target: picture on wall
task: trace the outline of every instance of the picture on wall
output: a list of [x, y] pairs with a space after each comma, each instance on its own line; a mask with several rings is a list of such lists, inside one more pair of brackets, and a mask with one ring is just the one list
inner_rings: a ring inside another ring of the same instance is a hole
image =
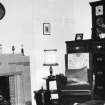
[[43, 23], [43, 35], [51, 35], [51, 24], [49, 23]]
[[75, 37], [75, 40], [82, 40], [83, 38], [83, 33], [77, 33]]

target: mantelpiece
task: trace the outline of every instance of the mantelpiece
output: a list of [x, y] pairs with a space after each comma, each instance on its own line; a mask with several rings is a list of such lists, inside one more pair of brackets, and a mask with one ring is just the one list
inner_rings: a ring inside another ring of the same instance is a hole
[[8, 100], [10, 100], [11, 104], [16, 105], [24, 105], [28, 102], [31, 102], [31, 86], [30, 82], [31, 84], [30, 79], [30, 60], [29, 56], [24, 56], [20, 54], [1, 54], [0, 57], [0, 77], [5, 78], [7, 81], [8, 82], [4, 84], [7, 85], [8, 83], [9, 87], [8, 85], [8, 91], [10, 91], [6, 93], [6, 90], [4, 93], [5, 97], [7, 95]]

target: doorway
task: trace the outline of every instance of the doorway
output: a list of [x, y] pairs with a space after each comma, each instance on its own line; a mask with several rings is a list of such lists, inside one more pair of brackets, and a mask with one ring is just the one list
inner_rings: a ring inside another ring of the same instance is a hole
[[0, 76], [0, 91], [8, 102], [10, 102], [10, 94], [9, 81], [9, 76]]

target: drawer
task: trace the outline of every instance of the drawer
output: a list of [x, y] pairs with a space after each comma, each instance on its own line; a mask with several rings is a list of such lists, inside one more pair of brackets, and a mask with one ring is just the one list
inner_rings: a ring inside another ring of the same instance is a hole
[[105, 66], [103, 65], [93, 65], [92, 69], [95, 74], [100, 74], [101, 76], [101, 74], [105, 75]]
[[104, 77], [105, 79], [104, 75], [97, 74], [96, 76], [95, 74], [95, 80], [96, 84], [101, 84], [101, 85], [105, 83]]
[[85, 40], [82, 41], [72, 41], [66, 42], [67, 53], [80, 52], [89, 52], [90, 48], [89, 46], [92, 44], [89, 44], [89, 41]]
[[99, 40], [97, 41], [93, 41], [92, 43], [92, 47], [93, 51], [105, 51], [105, 40]]
[[102, 52], [98, 53], [94, 53], [93, 56], [93, 64], [97, 66], [97, 65], [101, 65], [105, 64], [105, 53], [100, 53]]
[[67, 53], [78, 52], [83, 52], [87, 51], [86, 47], [83, 45], [73, 44], [75, 45], [69, 45], [67, 48]]
[[100, 85], [101, 86], [95, 86], [95, 89], [98, 91], [103, 91], [104, 90], [104, 86]]
[[105, 73], [101, 70], [100, 72], [99, 70], [95, 72], [95, 75], [103, 76], [104, 74]]
[[85, 50], [84, 46], [81, 46], [76, 45], [72, 46], [67, 46], [69, 47], [67, 51], [68, 53], [81, 51], [85, 51]]
[[102, 96], [105, 95], [105, 91], [104, 93], [105, 90], [103, 86], [95, 86], [94, 91], [94, 93]]
[[100, 68], [100, 69], [97, 70], [96, 68], [95, 71], [96, 69], [95, 74], [97, 76], [103, 76], [104, 80], [105, 78], [105, 68], [103, 69]]
[[104, 90], [105, 88], [105, 81], [101, 81], [97, 80], [99, 81], [95, 81], [95, 88], [98, 90]]

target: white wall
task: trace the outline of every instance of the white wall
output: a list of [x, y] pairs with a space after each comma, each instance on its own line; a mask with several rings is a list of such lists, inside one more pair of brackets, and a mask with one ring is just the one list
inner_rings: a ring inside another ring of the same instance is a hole
[[74, 30], [75, 33], [79, 33], [79, 32], [84, 34], [84, 39], [92, 38], [91, 37], [91, 22], [92, 24], [91, 19], [91, 6], [89, 4], [89, 0], [74, 0], [74, 5], [75, 3], [74, 8], [74, 17], [75, 21]]
[[[66, 46], [65, 41], [75, 40], [75, 34], [78, 33], [83, 33], [84, 35], [84, 39], [88, 39], [91, 38], [91, 9], [89, 4], [89, 0], [34, 0], [33, 5], [34, 10], [33, 8], [34, 15], [33, 19], [34, 25], [34, 50], [33, 54], [34, 54], [33, 60], [34, 64], [33, 63], [32, 68], [34, 68], [32, 72], [32, 90], [36, 90], [41, 88], [41, 86], [45, 86], [45, 80], [41, 79], [44, 77], [49, 75], [49, 68], [43, 66], [44, 57], [44, 53], [43, 50], [46, 49], [51, 49], [55, 48], [58, 50], [57, 53], [57, 57], [59, 65], [60, 66], [54, 67], [54, 74], [65, 73], [65, 62], [64, 55], [66, 52]], [[43, 35], [43, 24], [41, 23], [45, 23], [47, 22], [51, 23], [51, 34], [52, 35], [48, 36]]]
[[[65, 66], [64, 55], [66, 52], [66, 48], [65, 41], [69, 40], [74, 40], [75, 36], [75, 34], [81, 32], [84, 34], [84, 38], [90, 38], [91, 36], [91, 12], [89, 2], [90, 0], [8, 0], [10, 1], [4, 0], [0, 0], [4, 5], [6, 9], [6, 13], [5, 17], [1, 20], [0, 21], [0, 41], [3, 45], [3, 52], [10, 53], [11, 53], [11, 46], [14, 44], [16, 47], [16, 53], [21, 51], [20, 50], [20, 45], [24, 43], [25, 52], [28, 56], [29, 54], [31, 58], [31, 67], [32, 85], [32, 96], [34, 96], [33, 91], [39, 89], [43, 83], [42, 77], [49, 75], [48, 67], [43, 67], [43, 58], [44, 60], [43, 51], [44, 49], [55, 48], [58, 50], [57, 53], [57, 57], [59, 65], [60, 66], [54, 67], [54, 74], [59, 73], [64, 73], [65, 71]], [[50, 22], [51, 24], [51, 35], [49, 36], [44, 36], [43, 33], [43, 28], [41, 24], [45, 22]], [[33, 98], [33, 102], [34, 104], [34, 100]]]
[[33, 27], [33, 21], [32, 16], [33, 18], [32, 9], [32, 0], [0, 0], [1, 3], [5, 6], [6, 12], [5, 17], [1, 20], [0, 21], [0, 44], [4, 45], [3, 46], [3, 53], [9, 53], [13, 52], [11, 50], [11, 46], [14, 45], [16, 50], [15, 49], [15, 53], [20, 53], [21, 44], [25, 45], [24, 46], [25, 52], [26, 55], [30, 55], [31, 57], [33, 56], [32, 53], [34, 48], [34, 44]]
[[3, 52], [6, 53], [11, 53], [11, 46], [14, 45], [15, 45], [16, 49], [16, 52], [20, 52], [20, 48], [21, 44], [24, 44], [25, 50], [25, 51], [28, 55], [30, 52], [30, 50], [32, 50], [34, 45], [33, 42], [34, 42], [33, 35], [33, 28], [32, 11], [32, 0], [9, 0], [11, 1], [4, 0], [0, 0], [1, 3], [5, 6], [6, 12], [5, 17], [1, 20], [0, 21], [0, 43], [3, 44]]

